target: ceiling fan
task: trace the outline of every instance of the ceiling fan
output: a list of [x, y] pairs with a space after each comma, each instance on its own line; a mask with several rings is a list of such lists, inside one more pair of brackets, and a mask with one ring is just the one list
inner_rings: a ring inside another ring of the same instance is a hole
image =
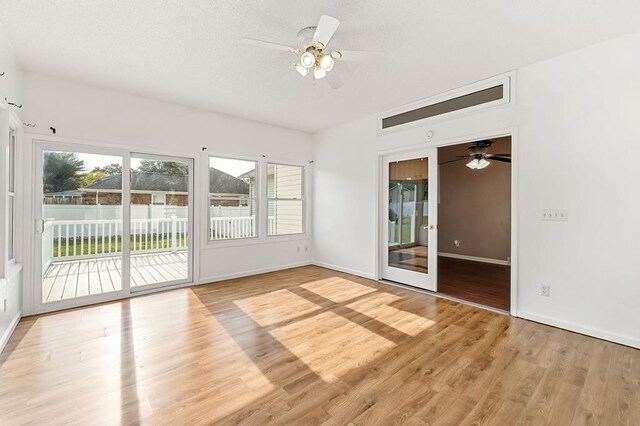
[[331, 50], [326, 50], [329, 42], [337, 30], [340, 23], [339, 19], [326, 15], [322, 15], [317, 26], [306, 27], [298, 32], [298, 47], [292, 47], [272, 42], [249, 38], [241, 39], [244, 43], [256, 46], [286, 51], [299, 55], [299, 59], [294, 65], [295, 70], [304, 78], [312, 76], [314, 80], [326, 79], [329, 85], [334, 89], [340, 88], [343, 84], [342, 80], [333, 70], [336, 61], [359, 61], [383, 53], [378, 51]]
[[488, 151], [492, 144], [492, 140], [482, 140], [471, 143], [472, 144], [468, 148], [469, 154], [461, 156], [456, 156], [456, 159], [440, 163], [443, 164], [470, 159], [470, 160], [466, 165], [469, 169], [478, 170], [488, 167], [491, 163], [489, 160], [493, 160], [502, 162], [511, 163], [511, 154], [490, 154]]

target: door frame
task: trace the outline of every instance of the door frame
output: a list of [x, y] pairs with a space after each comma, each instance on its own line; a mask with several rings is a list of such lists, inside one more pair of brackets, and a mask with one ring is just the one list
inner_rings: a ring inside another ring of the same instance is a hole
[[[125, 156], [129, 157], [132, 152], [169, 157], [173, 156], [193, 161], [194, 166], [192, 178], [193, 182], [202, 180], [202, 171], [200, 166], [196, 167], [197, 157], [190, 151], [170, 150], [158, 149], [140, 144], [75, 138], [31, 133], [24, 133], [23, 158], [30, 159], [25, 162], [24, 201], [26, 216], [22, 229], [25, 236], [25, 243], [22, 248], [22, 257], [30, 260], [25, 263], [22, 297], [23, 316], [27, 316], [100, 303], [103, 301], [85, 298], [79, 303], [67, 304], [62, 301], [52, 309], [41, 303], [37, 303], [36, 294], [39, 281], [36, 265], [37, 261], [34, 256], [35, 250], [42, 250], [36, 247], [35, 221], [42, 213], [37, 211], [38, 202], [36, 198], [38, 181], [35, 176], [38, 160], [36, 154], [38, 143], [55, 144], [71, 151], [92, 152], [99, 154], [96, 150], [108, 151], [112, 155]], [[125, 299], [148, 294], [191, 286], [200, 283], [199, 254], [202, 245], [196, 235], [202, 233], [201, 229], [204, 222], [199, 211], [201, 201], [194, 192], [193, 197], [192, 218], [192, 230], [194, 238], [191, 242], [192, 246], [192, 278], [190, 282], [169, 285], [158, 288], [146, 288], [139, 291], [125, 293], [121, 291], [109, 293], [112, 297], [104, 301], [111, 301]], [[131, 161], [126, 160], [125, 166], [129, 165]]]
[[[518, 317], [517, 303], [518, 299], [518, 269], [519, 263], [518, 238], [518, 189], [519, 155], [518, 126], [512, 126], [466, 134], [459, 136], [440, 138], [425, 128], [425, 133], [430, 132], [430, 141], [377, 151], [376, 156], [376, 182], [375, 201], [378, 208], [375, 209], [375, 279], [382, 282], [382, 264], [381, 255], [382, 251], [381, 230], [381, 222], [384, 217], [383, 207], [385, 185], [384, 178], [384, 157], [393, 154], [399, 154], [416, 151], [420, 148], [430, 147], [435, 148], [467, 143], [483, 139], [489, 139], [511, 136], [511, 255], [510, 288], [510, 315]], [[415, 290], [424, 291], [440, 297], [438, 293], [420, 289]]]
[[[386, 271], [395, 277], [387, 278], [395, 282], [404, 283], [426, 291], [432, 291], [430, 287], [437, 291], [437, 245], [437, 205], [432, 209], [433, 204], [429, 202], [429, 228], [433, 225], [435, 229], [430, 229], [428, 235], [428, 268], [427, 273], [418, 272], [400, 268], [395, 268], [388, 265], [388, 224], [384, 219], [388, 217], [389, 176], [389, 163], [397, 161], [403, 161], [424, 158], [428, 158], [428, 167], [429, 183], [437, 182], [437, 168], [430, 167], [432, 162], [437, 165], [437, 148], [423, 146], [417, 149], [384, 154], [380, 157], [381, 163], [381, 175], [380, 180], [381, 184], [379, 216], [378, 253], [377, 257], [380, 265], [380, 278], [384, 278], [385, 267], [394, 269]], [[433, 198], [438, 199], [438, 185], [430, 185], [429, 199]]]

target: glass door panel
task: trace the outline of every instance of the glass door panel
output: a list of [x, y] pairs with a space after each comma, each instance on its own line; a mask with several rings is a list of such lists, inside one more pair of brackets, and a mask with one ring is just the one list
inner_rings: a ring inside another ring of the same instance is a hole
[[131, 216], [129, 241], [131, 257], [130, 270], [132, 291], [143, 288], [156, 287], [190, 281], [192, 275], [190, 233], [192, 222], [192, 160], [186, 159], [136, 154], [132, 154], [130, 184]]
[[434, 149], [421, 150], [420, 158], [404, 155], [394, 155], [384, 158], [384, 184], [388, 189], [388, 193], [384, 195], [386, 208], [383, 214], [385, 239], [382, 270], [383, 278], [435, 291], [435, 242], [436, 234], [434, 206], [429, 205], [428, 199], [435, 196], [429, 188], [438, 188], [434, 181], [437, 177], [436, 159], [437, 153]]
[[401, 236], [402, 206], [402, 200], [401, 196], [402, 186], [400, 182], [389, 182], [388, 223], [388, 247], [396, 247], [401, 245]]
[[401, 244], [405, 246], [410, 246], [414, 244], [416, 239], [416, 184], [411, 182], [402, 182], [402, 228], [401, 237], [402, 239]]
[[122, 184], [123, 157], [70, 151], [43, 149], [38, 173], [42, 173], [41, 189], [41, 218], [38, 232], [41, 248], [41, 304], [50, 304], [82, 298], [95, 298], [101, 295], [121, 291], [123, 287], [122, 270], [122, 237], [123, 233]]

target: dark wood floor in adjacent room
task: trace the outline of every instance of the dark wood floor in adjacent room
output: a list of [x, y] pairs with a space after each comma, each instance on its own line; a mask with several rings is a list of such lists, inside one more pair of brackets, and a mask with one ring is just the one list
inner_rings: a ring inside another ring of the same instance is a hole
[[503, 310], [510, 311], [510, 266], [471, 261], [439, 256], [438, 261], [438, 292], [444, 294], [464, 300]]
[[427, 425], [487, 424], [492, 425], [544, 424], [567, 425], [573, 424], [640, 425], [640, 351], [630, 348], [444, 299], [313, 266], [309, 266], [224, 282], [177, 290], [53, 314], [22, 319], [0, 358], [0, 425], [37, 424], [282, 424]]

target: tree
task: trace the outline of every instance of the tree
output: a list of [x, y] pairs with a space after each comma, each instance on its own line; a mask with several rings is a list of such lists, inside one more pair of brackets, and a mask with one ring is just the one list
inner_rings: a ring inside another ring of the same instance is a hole
[[118, 163], [114, 163], [103, 167], [95, 167], [93, 171], [94, 172], [100, 171], [104, 172], [106, 176], [121, 175], [122, 173], [122, 165]]
[[120, 175], [122, 174], [122, 165], [117, 163], [113, 163], [102, 167], [98, 166], [91, 171], [83, 175], [80, 183], [82, 187], [86, 187], [90, 185], [94, 182], [102, 178], [107, 176]]
[[83, 175], [80, 184], [81, 187], [85, 188], [90, 185], [94, 182], [108, 175], [104, 172], [104, 171], [97, 167], [94, 170]]
[[146, 160], [142, 160], [140, 165], [136, 171], [146, 173], [156, 173], [168, 175], [188, 175], [188, 165], [185, 163], [164, 161]]
[[78, 189], [82, 178], [82, 172], [84, 169], [84, 161], [78, 158], [75, 153], [65, 152], [45, 151], [43, 159], [43, 189], [45, 193], [60, 192]]

